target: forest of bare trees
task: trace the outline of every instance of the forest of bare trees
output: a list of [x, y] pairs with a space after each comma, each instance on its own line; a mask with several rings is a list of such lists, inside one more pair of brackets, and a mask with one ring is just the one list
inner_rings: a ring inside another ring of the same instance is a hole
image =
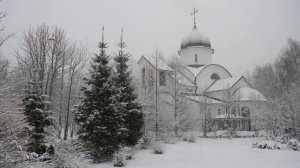
[[287, 136], [298, 137], [299, 139], [300, 133], [300, 67], [300, 42], [289, 38], [287, 45], [281, 50], [278, 57], [275, 62], [269, 63], [264, 65], [258, 66], [254, 69], [251, 80], [255, 88], [265, 95], [268, 100], [268, 110], [263, 114], [265, 115], [262, 121], [264, 127], [268, 129], [275, 135], [279, 135], [286, 134]]

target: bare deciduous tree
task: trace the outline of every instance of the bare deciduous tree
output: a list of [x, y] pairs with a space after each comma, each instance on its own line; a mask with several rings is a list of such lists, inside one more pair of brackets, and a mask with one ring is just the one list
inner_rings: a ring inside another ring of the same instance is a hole
[[[0, 47], [12, 36], [14, 35], [12, 34], [5, 35], [4, 33], [3, 33], [5, 29], [5, 26], [1, 25], [0, 26]], [[7, 16], [7, 12], [0, 11], [0, 23], [1, 23], [3, 19]], [[0, 2], [1, 4], [1, 0]]]
[[69, 122], [71, 106], [71, 100], [72, 90], [74, 79], [78, 73], [82, 70], [84, 66], [86, 61], [85, 58], [86, 53], [86, 49], [82, 47], [80, 48], [78, 48], [74, 43], [71, 50], [69, 50], [70, 54], [70, 59], [67, 65], [68, 65], [68, 77], [69, 75], [68, 90], [67, 105], [66, 116], [64, 132], [64, 140], [67, 140], [69, 128]]

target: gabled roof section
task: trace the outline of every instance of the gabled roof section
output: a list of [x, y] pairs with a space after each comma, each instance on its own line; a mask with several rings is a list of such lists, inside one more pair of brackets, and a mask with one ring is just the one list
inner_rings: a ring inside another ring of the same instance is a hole
[[206, 96], [200, 95], [190, 95], [186, 96], [186, 97], [197, 102], [211, 104], [224, 104], [223, 102], [210, 98]]
[[218, 80], [217, 80], [208, 87], [205, 92], [209, 92], [220, 91], [229, 89], [234, 86], [237, 82], [243, 78], [242, 76], [238, 77], [235, 77], [229, 78]]
[[[170, 71], [175, 71], [167, 65], [162, 59], [158, 58], [157, 59], [157, 67], [159, 70]], [[139, 65], [140, 61], [144, 59], [148, 62], [155, 68], [156, 68], [156, 62], [155, 57], [150, 57], [148, 58], [147, 56], [147, 58], [144, 56], [142, 56], [138, 62]]]
[[[195, 86], [195, 84], [182, 74], [178, 72], [176, 75], [177, 82], [182, 85], [189, 86]], [[170, 76], [175, 80], [175, 74], [171, 74]]]

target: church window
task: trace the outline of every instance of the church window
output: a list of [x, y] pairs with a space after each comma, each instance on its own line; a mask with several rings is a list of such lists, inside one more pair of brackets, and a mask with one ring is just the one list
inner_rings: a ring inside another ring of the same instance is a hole
[[220, 76], [218, 74], [214, 73], [211, 75], [211, 79], [214, 80], [219, 80], [220, 78]]
[[146, 86], [145, 81], [146, 74], [145, 73], [145, 66], [142, 70], [142, 86], [145, 87]]
[[162, 71], [159, 71], [159, 85], [162, 86], [166, 86], [166, 72]]
[[250, 108], [246, 106], [245, 106], [241, 108], [241, 116], [246, 118], [250, 118]]
[[195, 63], [198, 63], [198, 57], [196, 53], [195, 56]]

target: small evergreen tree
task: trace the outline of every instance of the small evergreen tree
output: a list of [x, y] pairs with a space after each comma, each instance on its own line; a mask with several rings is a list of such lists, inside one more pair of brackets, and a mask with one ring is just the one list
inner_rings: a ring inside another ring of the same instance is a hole
[[38, 86], [37, 82], [34, 80], [35, 81], [30, 81], [31, 88], [28, 90], [26, 90], [25, 95], [22, 100], [23, 101], [24, 111], [25, 118], [29, 125], [33, 127], [31, 134], [30, 140], [28, 146], [28, 150], [32, 152], [35, 152], [39, 154], [42, 154], [46, 152], [46, 147], [44, 144], [45, 132], [44, 128], [51, 125], [52, 124], [52, 120], [50, 118], [51, 113], [49, 110], [49, 103], [47, 103], [46, 96], [41, 95]]
[[83, 89], [84, 97], [76, 115], [76, 121], [81, 127], [79, 131], [79, 137], [83, 142], [85, 146], [89, 151], [95, 162], [99, 162], [111, 159], [114, 152], [119, 149], [119, 147], [123, 139], [127, 132], [123, 125], [124, 121], [123, 117], [123, 113], [125, 105], [120, 101], [121, 92], [115, 85], [112, 79], [112, 67], [108, 66], [110, 57], [105, 52], [107, 45], [104, 41], [103, 34], [102, 35], [102, 41], [99, 43], [100, 53], [96, 54], [91, 65], [90, 78], [84, 78], [86, 85]]
[[126, 48], [126, 44], [123, 40], [123, 31], [122, 29], [122, 34], [120, 40], [120, 42], [116, 45], [119, 47], [118, 54], [115, 54], [115, 58], [114, 58], [116, 70], [116, 72], [114, 76], [114, 81], [116, 82], [116, 86], [121, 89], [121, 102], [125, 104], [126, 108], [124, 112], [124, 124], [128, 131], [128, 136], [126, 136], [125, 140], [125, 144], [131, 146], [135, 145], [137, 142], [141, 137], [143, 132], [142, 131], [144, 124], [143, 114], [141, 110], [142, 109], [141, 105], [137, 102], [136, 101], [137, 97], [135, 93], [134, 94], [135, 88], [133, 84], [131, 75], [131, 71], [128, 70], [128, 66], [127, 64], [130, 55], [124, 51], [125, 46]]

